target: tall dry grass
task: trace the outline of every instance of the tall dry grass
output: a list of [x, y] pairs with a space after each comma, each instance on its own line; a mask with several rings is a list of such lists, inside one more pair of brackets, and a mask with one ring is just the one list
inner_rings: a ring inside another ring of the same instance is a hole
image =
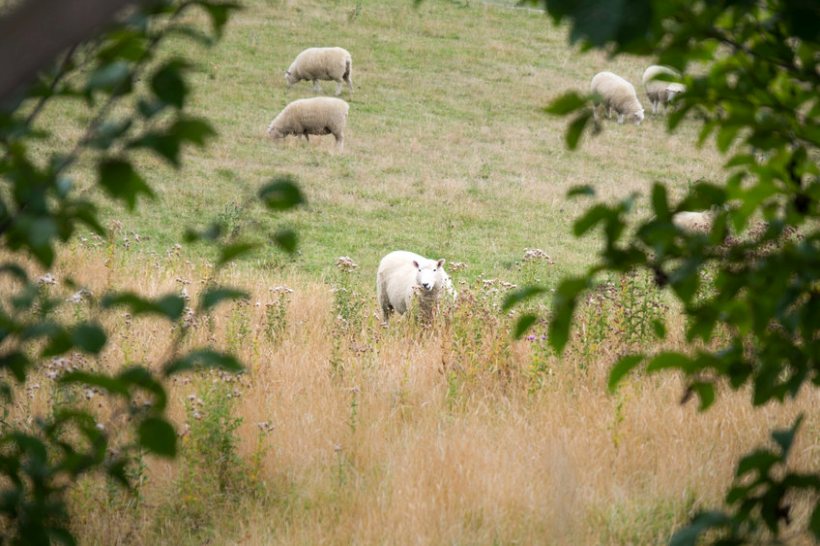
[[[458, 304], [428, 327], [403, 316], [384, 328], [377, 319], [371, 281], [357, 271], [342, 272], [322, 283], [298, 277], [274, 278], [267, 274], [231, 269], [219, 280], [249, 290], [249, 301], [224, 305], [211, 315], [189, 318], [188, 346], [210, 344], [235, 351], [247, 365], [246, 373], [236, 378], [216, 373], [195, 374], [170, 383], [171, 414], [181, 435], [178, 461], [147, 459], [129, 470], [139, 486], [137, 495], [127, 495], [101, 479], [87, 478], [71, 491], [75, 530], [85, 544], [657, 544], [697, 508], [719, 504], [739, 456], [767, 439], [770, 428], [787, 426], [800, 411], [807, 417], [791, 459], [795, 468], [817, 468], [820, 397], [805, 391], [796, 401], [752, 409], [748, 393], [722, 389], [717, 404], [707, 413], [698, 412], [694, 403], [679, 404], [684, 387], [677, 376], [632, 377], [612, 396], [605, 389], [609, 363], [626, 349], [652, 348], [656, 343], [628, 325], [662, 312], [671, 316], [671, 348], [685, 348], [679, 334], [684, 322], [657, 295], [646, 292], [640, 306], [624, 304], [628, 293], [644, 294], [640, 279], [622, 279], [599, 293], [579, 313], [580, 326], [566, 355], [558, 357], [548, 350], [540, 332], [523, 341], [509, 339], [510, 318], [496, 311], [503, 287], [494, 282], [462, 285]], [[151, 261], [112, 247], [105, 251], [77, 248], [65, 255], [53, 272], [59, 284], [47, 288], [54, 296], [68, 296], [67, 275], [96, 295], [112, 289], [138, 290], [150, 295], [185, 289], [193, 299], [209, 273], [207, 264], [186, 262], [173, 253]], [[175, 325], [103, 312], [87, 302], [65, 304], [64, 319], [97, 316], [112, 332], [103, 355], [95, 361], [73, 355], [66, 360], [79, 367], [112, 371], [125, 361], [156, 364], [166, 351]], [[61, 389], [44, 373], [55, 366], [50, 361], [32, 383], [40, 387], [20, 393], [7, 421], [24, 424], [67, 399], [88, 406], [117, 443], [124, 440], [124, 417], [98, 393]], [[798, 498], [794, 518], [805, 521], [808, 506]], [[602, 318], [608, 330], [595, 334]]]

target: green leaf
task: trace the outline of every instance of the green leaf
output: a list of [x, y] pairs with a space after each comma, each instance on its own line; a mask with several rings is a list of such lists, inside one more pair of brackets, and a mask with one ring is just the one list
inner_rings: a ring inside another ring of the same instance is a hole
[[222, 353], [209, 349], [200, 349], [192, 351], [186, 355], [166, 364], [164, 371], [165, 376], [171, 376], [186, 371], [205, 368], [205, 369], [212, 368], [221, 369], [232, 372], [239, 372], [244, 368], [233, 355]]
[[298, 240], [297, 235], [293, 230], [287, 229], [280, 229], [273, 236], [274, 243], [283, 250], [291, 254], [294, 253], [297, 247]]
[[189, 65], [188, 63], [179, 59], [174, 59], [163, 64], [154, 74], [151, 79], [151, 88], [155, 95], [162, 101], [179, 109], [183, 108], [188, 93], [188, 89], [182, 74]]
[[513, 335], [515, 339], [520, 339], [536, 322], [538, 318], [536, 315], [530, 314], [526, 314], [518, 318], [514, 330]]
[[48, 528], [48, 533], [51, 540], [49, 543], [52, 541], [61, 543], [64, 546], [76, 546], [76, 541], [71, 533], [67, 529], [60, 527], [55, 527], [53, 526]]
[[595, 197], [595, 191], [593, 187], [589, 185], [579, 185], [571, 188], [567, 193], [567, 197], [570, 198], [579, 196]]
[[651, 201], [654, 213], [660, 219], [666, 219], [670, 217], [670, 213], [667, 193], [665, 185], [660, 183], [653, 184]]
[[86, 83], [86, 89], [90, 91], [97, 90], [103, 90], [112, 91], [116, 89], [119, 92], [126, 92], [130, 90], [130, 85], [126, 85], [126, 82], [130, 82], [131, 73], [130, 68], [128, 63], [124, 61], [117, 61], [103, 65], [92, 73]]
[[143, 367], [137, 366], [131, 366], [120, 372], [116, 377], [119, 380], [130, 386], [136, 386], [154, 395], [154, 400], [151, 408], [156, 411], [163, 411], [167, 404], [167, 394], [162, 384], [153, 376], [152, 372]]
[[133, 168], [129, 160], [118, 158], [109, 158], [101, 160], [98, 166], [99, 183], [108, 195], [115, 199], [123, 201], [129, 210], [135, 209], [137, 198], [141, 194], [153, 199], [154, 195], [150, 188]]
[[592, 229], [598, 224], [612, 217], [615, 213], [607, 206], [602, 204], [598, 204], [587, 210], [585, 214], [574, 223], [573, 228], [573, 232], [576, 237], [582, 236]]
[[28, 357], [23, 352], [17, 351], [13, 351], [0, 355], [0, 370], [7, 369], [12, 373], [18, 382], [22, 382], [26, 379], [27, 369], [31, 363]]
[[723, 153], [727, 151], [731, 145], [739, 131], [740, 127], [735, 125], [729, 125], [725, 124], [720, 127], [717, 134], [716, 141], [717, 148]]
[[252, 251], [260, 246], [256, 243], [235, 243], [235, 244], [223, 246], [221, 249], [220, 255], [217, 261], [217, 266], [220, 266], [232, 261], [239, 257]]
[[75, 346], [90, 354], [98, 354], [106, 344], [107, 337], [104, 331], [99, 325], [86, 323], [77, 325], [72, 332], [72, 341]]
[[585, 106], [587, 102], [587, 98], [573, 91], [572, 92], [568, 92], [553, 100], [544, 110], [546, 113], [563, 116]]
[[232, 300], [248, 298], [249, 294], [245, 291], [229, 288], [213, 288], [206, 291], [201, 297], [201, 305], [203, 310], [207, 311], [223, 300]]
[[689, 388], [698, 395], [700, 403], [698, 410], [702, 412], [709, 408], [715, 402], [715, 392], [714, 385], [709, 382], [698, 381], [691, 384]]
[[592, 110], [585, 110], [573, 119], [568, 128], [565, 136], [568, 149], [572, 150], [576, 149], [584, 130], [590, 119], [592, 119]]
[[776, 464], [781, 461], [780, 457], [773, 453], [764, 449], [758, 449], [744, 456], [738, 463], [735, 473], [735, 477], [739, 479], [750, 473], [755, 473], [762, 476], [768, 474], [771, 468]]
[[10, 276], [14, 277], [21, 282], [26, 283], [28, 282], [28, 276], [25, 270], [19, 265], [15, 263], [11, 262], [7, 262], [0, 265], [0, 274], [7, 274]]
[[88, 144], [93, 148], [101, 150], [107, 150], [115, 140], [123, 136], [130, 128], [132, 124], [132, 120], [127, 118], [117, 121], [108, 121], [102, 124], [94, 133]]
[[666, 327], [664, 322], [660, 319], [654, 319], [652, 322], [653, 331], [656, 337], [660, 340], [666, 339]]
[[190, 143], [203, 148], [209, 139], [215, 137], [216, 133], [207, 121], [196, 118], [181, 117], [164, 130], [157, 130], [151, 131], [128, 143], [127, 147], [131, 149], [138, 148], [146, 148], [151, 150], [177, 169], [180, 165], [180, 154], [183, 144]]
[[147, 314], [154, 314], [163, 316], [172, 321], [179, 319], [184, 311], [185, 305], [185, 301], [182, 297], [174, 295], [166, 295], [155, 300], [143, 298], [133, 293], [127, 292], [123, 293], [108, 294], [103, 297], [101, 305], [105, 308], [110, 308], [120, 306], [124, 306], [128, 308], [131, 314], [135, 316]]
[[710, 512], [702, 512], [696, 515], [691, 521], [689, 525], [681, 529], [674, 534], [670, 540], [669, 546], [697, 546], [700, 536], [711, 529], [716, 528], [721, 528], [727, 526], [731, 521], [727, 515], [721, 512], [712, 511]]
[[776, 430], [772, 432], [772, 439], [780, 446], [783, 459], [787, 458], [793, 443], [796, 433], [804, 419], [804, 415], [800, 414], [791, 428], [783, 430]]
[[194, 3], [200, 5], [208, 14], [211, 21], [212, 27], [215, 34], [220, 37], [232, 11], [241, 9], [241, 5], [231, 2], [217, 2], [202, 0]]
[[683, 371], [689, 370], [692, 361], [689, 357], [677, 352], [662, 352], [654, 357], [647, 366], [646, 370], [650, 373], [668, 369], [679, 369]]
[[608, 383], [608, 388], [610, 392], [615, 392], [618, 385], [625, 375], [627, 374], [644, 361], [646, 355], [638, 354], [624, 356], [618, 360], [610, 372]]
[[67, 373], [60, 378], [59, 382], [63, 384], [72, 384], [77, 383], [102, 388], [110, 393], [117, 394], [127, 397], [129, 396], [128, 385], [120, 379], [111, 377], [101, 374], [82, 372], [77, 371]]
[[542, 286], [526, 286], [524, 287], [513, 291], [507, 295], [502, 306], [502, 311], [507, 312], [515, 306], [521, 303], [546, 292], [546, 288]]
[[568, 341], [572, 319], [577, 302], [577, 296], [589, 286], [589, 279], [585, 277], [571, 277], [562, 280], [556, 291], [553, 303], [551, 319], [549, 325], [549, 341], [552, 347], [560, 354]]
[[56, 356], [66, 353], [73, 348], [72, 338], [66, 330], [60, 328], [50, 334], [48, 342], [40, 355], [45, 358]]
[[276, 179], [262, 187], [259, 192], [259, 197], [268, 209], [276, 211], [284, 211], [305, 203], [305, 199], [301, 191], [293, 178], [289, 177], [282, 177]]
[[204, 147], [209, 139], [218, 135], [210, 123], [203, 119], [186, 117], [179, 117], [172, 125], [169, 129], [168, 133], [174, 136], [181, 142], [187, 142], [195, 145], [199, 147]]
[[179, 167], [180, 143], [179, 139], [175, 136], [154, 131], [146, 134], [138, 139], [129, 142], [128, 148], [146, 148], [151, 150], [159, 156], [167, 161], [174, 167]]
[[172, 426], [166, 420], [156, 417], [148, 417], [141, 422], [138, 428], [138, 438], [140, 446], [152, 453], [169, 458], [173, 458], [176, 454], [176, 434]]

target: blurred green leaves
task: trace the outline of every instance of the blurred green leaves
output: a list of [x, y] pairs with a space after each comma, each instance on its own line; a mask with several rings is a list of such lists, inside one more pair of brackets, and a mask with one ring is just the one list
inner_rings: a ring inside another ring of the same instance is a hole
[[[754, 406], [782, 400], [820, 385], [820, 297], [817, 289], [820, 279], [820, 168], [817, 161], [820, 136], [820, 30], [808, 22], [820, 20], [820, 3], [787, 1], [690, 3], [682, 0], [548, 0], [527, 2], [542, 5], [555, 22], [569, 25], [570, 41], [588, 49], [649, 56], [682, 72], [686, 92], [678, 96], [665, 121], [670, 132], [685, 123], [700, 124], [698, 146], [711, 144], [727, 157], [725, 182], [694, 181], [678, 199], [661, 181], [654, 184], [649, 199], [650, 219], [633, 219], [635, 196], [617, 202], [595, 202], [574, 224], [574, 235], [581, 237], [602, 227], [603, 241], [599, 260], [583, 276], [563, 280], [556, 290], [549, 319], [550, 344], [560, 352], [567, 345], [576, 300], [606, 273], [644, 268], [651, 272], [659, 289], [670, 288], [686, 316], [685, 341], [702, 343], [707, 349], [622, 355], [610, 371], [609, 387], [612, 391], [630, 373], [676, 372], [686, 379], [682, 403], [697, 395], [702, 410], [712, 405], [722, 383], [736, 390], [748, 385]], [[801, 490], [814, 491], [814, 507], [807, 531], [820, 541], [820, 505], [817, 501], [818, 472], [779, 479], [768, 474], [773, 467], [782, 467], [800, 420], [790, 430], [772, 434], [782, 451], [758, 450], [738, 464], [738, 483], [725, 498], [735, 512], [703, 511], [673, 537], [671, 544], [743, 544], [760, 538], [762, 527], [776, 538], [789, 522], [789, 495]], [[576, 149], [586, 131], [599, 132], [600, 125], [590, 122], [593, 98], [570, 90], [552, 100], [545, 113], [570, 117], [565, 137], [568, 149]], [[687, 211], [710, 211], [710, 228], [701, 234], [675, 226], [675, 214]], [[660, 319], [652, 325], [659, 338], [666, 339], [670, 328]], [[514, 329], [517, 336], [536, 321], [525, 315]], [[590, 195], [593, 184], [572, 190], [569, 196]], [[519, 294], [539, 293], [530, 287]]]
[[[157, 158], [178, 169], [188, 147], [205, 147], [217, 134], [206, 120], [188, 114], [191, 64], [182, 56], [168, 56], [159, 52], [168, 35], [198, 45], [216, 43], [237, 4], [215, 0], [160, 0], [141, 4], [88, 42], [71, 48], [49, 68], [21, 95], [0, 108], [0, 242], [8, 254], [0, 269], [8, 288], [0, 297], [0, 396], [14, 404], [17, 384], [28, 381], [33, 370], [52, 359], [65, 359], [83, 353], [103, 363], [108, 340], [104, 317], [124, 308], [129, 317], [160, 317], [170, 322], [174, 331], [173, 341], [157, 362], [138, 364], [124, 361], [120, 370], [106, 362], [104, 367], [61, 372], [55, 379], [62, 386], [103, 391], [110, 405], [120, 403], [128, 415], [131, 431], [110, 455], [108, 434], [89, 409], [70, 400], [48, 415], [32, 415], [33, 425], [24, 429], [9, 424], [0, 431], [0, 514], [4, 522], [1, 541], [18, 544], [74, 543], [64, 496], [74, 481], [87, 472], [102, 472], [120, 484], [130, 486], [126, 467], [131, 457], [144, 452], [171, 458], [177, 453], [176, 432], [165, 414], [169, 398], [162, 381], [173, 374], [216, 369], [235, 373], [243, 368], [234, 356], [205, 347], [187, 351], [182, 348], [189, 330], [185, 319], [212, 311], [220, 302], [247, 296], [240, 290], [206, 284], [195, 309], [186, 309], [187, 298], [174, 294], [147, 297], [134, 292], [117, 292], [77, 299], [74, 320], [57, 311], [69, 303], [51, 287], [58, 282], [50, 275], [39, 278], [29, 273], [28, 256], [40, 267], [51, 268], [61, 243], [70, 241], [81, 226], [106, 237], [94, 200], [84, 195], [90, 188], [129, 211], [157, 195], [142, 168], [145, 158]], [[56, 102], [81, 100], [84, 109], [78, 135], [60, 135], [60, 149], [43, 148], [42, 142], [50, 136], [47, 128], [35, 128], [38, 116]], [[250, 241], [220, 241], [220, 228], [191, 232], [190, 240], [207, 240], [216, 246], [220, 255], [209, 280], [214, 281], [221, 268], [259, 245]], [[305, 201], [293, 179], [265, 188], [263, 204], [278, 213]], [[296, 234], [283, 229], [272, 242], [292, 252], [296, 244]], [[196, 28], [197, 17], [181, 16], [188, 10], [201, 10], [211, 23], [210, 35]], [[88, 183], [77, 185], [72, 167], [80, 163], [94, 175]]]

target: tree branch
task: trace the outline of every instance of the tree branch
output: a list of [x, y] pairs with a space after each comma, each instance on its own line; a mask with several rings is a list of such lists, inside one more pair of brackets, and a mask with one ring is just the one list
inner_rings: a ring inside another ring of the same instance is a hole
[[0, 69], [0, 102], [4, 101], [33, 79], [39, 71], [49, 64], [64, 50], [98, 33], [100, 28], [111, 20], [126, 6], [139, 0], [28, 0], [0, 20]]

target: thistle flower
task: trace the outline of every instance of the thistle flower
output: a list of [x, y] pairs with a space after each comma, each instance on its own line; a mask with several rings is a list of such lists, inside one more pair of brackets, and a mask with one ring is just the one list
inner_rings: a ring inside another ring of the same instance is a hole
[[342, 256], [336, 259], [336, 264], [337, 268], [344, 272], [351, 272], [359, 267], [350, 257], [346, 256]]

